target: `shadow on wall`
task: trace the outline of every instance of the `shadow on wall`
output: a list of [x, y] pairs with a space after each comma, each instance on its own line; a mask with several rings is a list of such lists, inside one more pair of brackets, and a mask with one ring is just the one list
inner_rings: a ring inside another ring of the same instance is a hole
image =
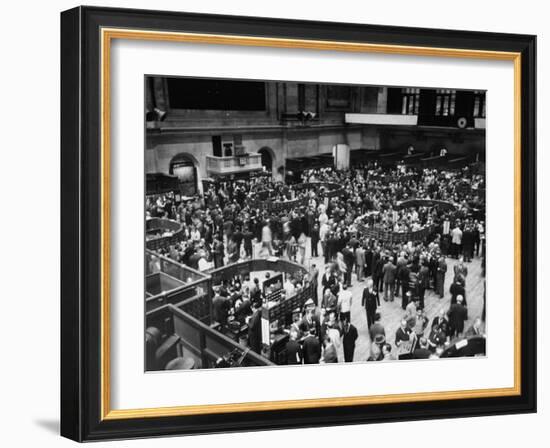
[[36, 419], [35, 421], [34, 419], [34, 424], [39, 427], [50, 433], [57, 434], [61, 433], [60, 432], [60, 424], [59, 420], [55, 419]]

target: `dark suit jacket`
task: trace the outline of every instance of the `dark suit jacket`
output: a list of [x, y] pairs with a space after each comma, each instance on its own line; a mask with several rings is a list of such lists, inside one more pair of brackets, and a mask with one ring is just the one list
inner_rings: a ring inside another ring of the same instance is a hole
[[396, 270], [396, 266], [390, 261], [384, 265], [382, 272], [383, 272], [383, 279], [384, 283], [393, 283], [395, 282]]
[[216, 295], [212, 301], [212, 312], [213, 316], [212, 316], [215, 321], [225, 325], [227, 321], [227, 316], [229, 308], [229, 301], [228, 299], [218, 295]]
[[368, 288], [365, 288], [363, 292], [362, 299], [362, 306], [364, 306], [369, 314], [373, 313], [376, 311], [379, 300], [378, 293], [373, 290], [371, 293]]
[[430, 284], [429, 272], [429, 268], [427, 266], [423, 266], [420, 268], [419, 277], [419, 282], [421, 287], [425, 289], [429, 288]]
[[463, 332], [464, 328], [464, 321], [467, 320], [467, 308], [461, 304], [456, 303], [451, 306], [449, 313], [449, 320], [452, 327], [459, 333]]
[[349, 328], [347, 333], [344, 328], [343, 339], [343, 348], [345, 356], [352, 358], [355, 350], [356, 341], [358, 337], [358, 331], [354, 325], [350, 324]]
[[309, 335], [304, 339], [303, 346], [303, 358], [305, 364], [318, 364], [321, 357], [321, 346], [319, 341], [316, 336]]
[[464, 300], [463, 304], [467, 304], [466, 299], [466, 297], [465, 288], [461, 285], [457, 283], [452, 283], [450, 288], [451, 298], [451, 303], [455, 304], [458, 295], [462, 295]]
[[396, 346], [397, 344], [403, 341], [409, 341], [410, 337], [410, 329], [409, 331], [403, 330], [400, 326], [396, 332], [395, 341]]
[[371, 340], [373, 343], [377, 335], [381, 335], [385, 336], [385, 330], [383, 326], [378, 322], [374, 322], [371, 326], [369, 330], [369, 333]]
[[346, 247], [342, 250], [342, 253], [344, 260], [345, 263], [348, 267], [353, 265], [354, 261], [354, 254], [352, 250]]
[[379, 252], [373, 252], [372, 259], [372, 270], [371, 274], [374, 280], [380, 276], [382, 270], [382, 266], [381, 266], [383, 262], [381, 259], [380, 254]]
[[262, 335], [261, 332], [261, 310], [256, 310], [250, 319], [248, 325], [248, 340], [250, 348], [258, 354], [261, 354]]
[[302, 358], [302, 349], [299, 343], [295, 340], [290, 339], [286, 344], [287, 364], [292, 365], [301, 364]]

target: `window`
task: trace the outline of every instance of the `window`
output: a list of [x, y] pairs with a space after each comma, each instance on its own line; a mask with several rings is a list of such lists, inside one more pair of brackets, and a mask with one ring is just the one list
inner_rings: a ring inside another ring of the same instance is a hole
[[485, 116], [486, 110], [485, 92], [483, 91], [474, 91], [474, 100], [473, 113], [473, 117], [480, 118], [484, 118]]
[[266, 86], [264, 82], [224, 80], [193, 78], [168, 78], [167, 82], [170, 107], [174, 109], [209, 110], [238, 111], [264, 111], [266, 107]]
[[436, 89], [436, 95], [435, 116], [452, 116], [455, 114], [456, 96], [456, 91], [449, 89]]
[[409, 115], [417, 115], [419, 110], [419, 106], [420, 88], [401, 88], [402, 104], [401, 113]]

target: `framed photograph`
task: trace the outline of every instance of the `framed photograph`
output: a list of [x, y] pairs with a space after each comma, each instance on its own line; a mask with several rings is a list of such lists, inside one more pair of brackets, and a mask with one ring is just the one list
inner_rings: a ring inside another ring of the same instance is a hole
[[62, 327], [61, 434], [79, 441], [534, 412], [536, 408], [536, 267], [535, 36], [87, 7], [80, 7], [61, 13]]

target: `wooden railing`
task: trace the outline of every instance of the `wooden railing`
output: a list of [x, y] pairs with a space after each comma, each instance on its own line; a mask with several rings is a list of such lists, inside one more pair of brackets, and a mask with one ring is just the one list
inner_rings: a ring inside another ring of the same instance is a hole
[[386, 243], [405, 243], [411, 241], [424, 241], [433, 231], [434, 227], [432, 226], [425, 227], [416, 231], [398, 232], [388, 231], [366, 226], [358, 223], [357, 228], [358, 233], [362, 236], [368, 238], [382, 241]]
[[229, 279], [236, 275], [247, 275], [251, 272], [262, 271], [273, 271], [296, 275], [298, 274], [303, 275], [307, 274], [307, 270], [301, 265], [291, 261], [280, 259], [272, 259], [274, 260], [258, 258], [260, 259], [246, 260], [242, 261], [218, 268], [207, 271], [205, 272], [211, 276], [212, 284], [215, 285], [219, 284], [225, 279]]
[[[276, 212], [289, 210], [302, 207], [307, 205], [309, 201], [309, 197], [302, 197], [286, 201], [275, 201], [269, 198], [266, 191], [263, 191], [258, 193], [249, 200], [250, 207]], [[318, 194], [322, 191], [323, 196], [329, 198], [342, 196], [345, 191], [343, 187], [340, 184], [327, 182], [314, 182], [310, 183], [304, 183], [293, 185], [293, 187], [296, 191], [307, 190], [314, 190]]]
[[151, 218], [146, 221], [146, 233], [155, 232], [155, 231], [162, 232], [169, 231], [172, 235], [154, 237], [146, 240], [146, 249], [157, 251], [162, 248], [166, 248], [185, 239], [184, 230], [182, 224], [176, 221], [162, 218]]
[[456, 210], [457, 206], [453, 203], [449, 201], [440, 200], [432, 199], [418, 199], [415, 198], [411, 199], [398, 202], [395, 206], [396, 209], [400, 209], [412, 207], [432, 207], [436, 206], [442, 209], [447, 210]]

